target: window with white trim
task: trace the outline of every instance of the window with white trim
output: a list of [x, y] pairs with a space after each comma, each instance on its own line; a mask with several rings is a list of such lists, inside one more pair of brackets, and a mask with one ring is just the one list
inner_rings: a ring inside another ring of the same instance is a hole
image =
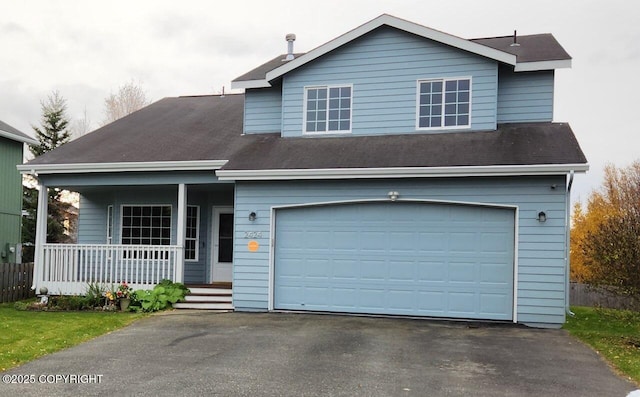
[[308, 133], [325, 132], [349, 132], [351, 128], [352, 86], [329, 86], [309, 87], [305, 88], [305, 110], [304, 131]]
[[107, 221], [106, 230], [107, 244], [111, 245], [113, 242], [113, 205], [109, 205], [108, 207], [107, 205]]
[[471, 78], [457, 78], [455, 79], [438, 79], [422, 80], [418, 81], [418, 94], [417, 125], [418, 129], [451, 128], [470, 127], [471, 111]]
[[185, 260], [190, 261], [197, 261], [199, 254], [198, 246], [199, 236], [199, 219], [200, 215], [199, 206], [188, 206], [187, 205], [185, 238]]
[[170, 245], [171, 239], [171, 205], [122, 205], [121, 241], [123, 245]]

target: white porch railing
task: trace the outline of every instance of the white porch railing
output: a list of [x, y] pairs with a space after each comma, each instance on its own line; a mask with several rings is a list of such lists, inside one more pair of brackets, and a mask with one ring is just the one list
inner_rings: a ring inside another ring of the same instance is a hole
[[108, 288], [115, 287], [122, 282], [126, 282], [134, 289], [151, 289], [163, 279], [175, 280], [177, 274], [182, 273], [176, 268], [182, 264], [178, 259], [182, 252], [182, 248], [178, 246], [114, 245], [75, 244], [43, 244], [41, 263], [36, 263], [34, 282], [37, 292], [40, 287], [46, 286], [50, 294], [85, 294], [89, 283], [96, 283], [104, 285]]

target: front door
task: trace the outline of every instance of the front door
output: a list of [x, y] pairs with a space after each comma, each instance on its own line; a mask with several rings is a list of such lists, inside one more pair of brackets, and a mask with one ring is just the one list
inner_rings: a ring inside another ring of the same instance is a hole
[[232, 282], [233, 246], [233, 226], [234, 222], [233, 207], [214, 207], [213, 210], [214, 217], [213, 222], [213, 254], [211, 264], [211, 282]]

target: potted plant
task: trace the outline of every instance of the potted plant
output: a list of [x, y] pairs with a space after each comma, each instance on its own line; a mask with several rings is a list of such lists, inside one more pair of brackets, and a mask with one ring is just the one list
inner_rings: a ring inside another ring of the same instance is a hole
[[128, 285], [126, 282], [122, 282], [118, 287], [117, 292], [116, 290], [116, 295], [120, 303], [121, 311], [126, 311], [130, 305], [132, 289]]

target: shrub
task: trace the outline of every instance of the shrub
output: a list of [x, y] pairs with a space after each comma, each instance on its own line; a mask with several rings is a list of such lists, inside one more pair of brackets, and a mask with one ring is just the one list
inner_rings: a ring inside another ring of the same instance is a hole
[[97, 283], [89, 283], [87, 287], [85, 298], [85, 302], [87, 307], [91, 308], [100, 307], [104, 304], [104, 299], [105, 301], [104, 295], [106, 291], [106, 287], [104, 285]]
[[170, 308], [172, 304], [184, 300], [184, 298], [189, 291], [182, 283], [175, 283], [169, 280], [164, 279], [151, 290], [136, 290], [132, 295], [132, 302], [130, 306], [133, 310], [147, 312], [153, 312], [163, 310]]

